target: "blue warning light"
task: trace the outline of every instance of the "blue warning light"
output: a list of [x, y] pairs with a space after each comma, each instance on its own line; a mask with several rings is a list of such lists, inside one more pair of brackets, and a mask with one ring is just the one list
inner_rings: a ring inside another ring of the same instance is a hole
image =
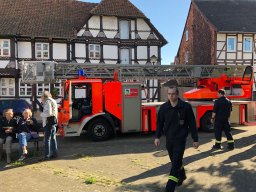
[[82, 69], [80, 70], [78, 70], [78, 75], [80, 76], [84, 76], [85, 74], [84, 70]]

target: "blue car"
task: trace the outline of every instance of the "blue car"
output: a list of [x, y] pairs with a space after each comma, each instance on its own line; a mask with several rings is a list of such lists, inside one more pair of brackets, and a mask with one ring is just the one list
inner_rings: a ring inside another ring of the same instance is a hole
[[26, 100], [22, 99], [0, 99], [0, 116], [2, 116], [4, 110], [9, 108], [13, 109], [14, 113], [14, 116], [22, 116], [23, 111], [28, 108], [32, 110], [32, 105], [27, 102]]

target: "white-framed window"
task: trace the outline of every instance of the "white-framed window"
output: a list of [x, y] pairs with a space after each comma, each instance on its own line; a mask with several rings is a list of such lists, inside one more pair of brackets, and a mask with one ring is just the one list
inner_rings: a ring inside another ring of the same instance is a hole
[[37, 95], [40, 96], [41, 96], [44, 91], [50, 91], [50, 84], [39, 84], [41, 83], [37, 84]]
[[236, 50], [236, 37], [228, 37], [227, 40], [227, 51], [230, 52], [235, 52]]
[[19, 87], [19, 95], [22, 96], [31, 96], [32, 94], [32, 86], [28, 84], [22, 83], [20, 80]]
[[252, 37], [244, 37], [243, 42], [243, 51], [246, 52], [252, 52], [252, 49], [253, 41]]
[[189, 31], [187, 29], [185, 32], [185, 38], [187, 42], [189, 38]]
[[0, 57], [10, 57], [10, 40], [8, 39], [0, 39]]
[[129, 39], [129, 35], [130, 31], [129, 22], [128, 20], [120, 20], [119, 23], [120, 39]]
[[90, 44], [89, 47], [89, 57], [93, 59], [100, 59], [100, 45], [92, 44]]
[[38, 59], [49, 59], [49, 43], [35, 43], [35, 57]]
[[0, 81], [0, 96], [15, 96], [15, 79], [13, 78], [1, 78]]
[[60, 80], [59, 83], [55, 83], [54, 85], [54, 89], [57, 89], [58, 91], [58, 96], [62, 96], [62, 85]]

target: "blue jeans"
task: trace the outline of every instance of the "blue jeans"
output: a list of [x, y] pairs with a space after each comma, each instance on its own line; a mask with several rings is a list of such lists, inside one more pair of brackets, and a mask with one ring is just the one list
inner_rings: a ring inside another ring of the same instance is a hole
[[19, 151], [21, 155], [22, 153], [22, 148], [23, 146], [27, 146], [27, 142], [31, 139], [31, 134], [29, 133], [23, 132], [19, 134], [18, 133], [19, 147]]
[[57, 156], [58, 154], [57, 142], [56, 137], [56, 130], [57, 124], [55, 124], [51, 125], [47, 123], [45, 127], [44, 126], [45, 132], [45, 136], [43, 137], [45, 137], [44, 141], [45, 147], [44, 145], [45, 149], [45, 155], [44, 153], [45, 158], [50, 158], [51, 151], [52, 149], [53, 155], [53, 156]]

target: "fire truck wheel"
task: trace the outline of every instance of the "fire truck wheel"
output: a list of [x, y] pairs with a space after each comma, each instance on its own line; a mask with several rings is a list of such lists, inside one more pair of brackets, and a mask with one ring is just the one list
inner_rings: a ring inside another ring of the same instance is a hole
[[214, 130], [213, 124], [211, 123], [211, 119], [212, 113], [213, 112], [209, 111], [208, 112], [207, 111], [203, 117], [202, 117], [200, 122], [201, 124], [201, 130], [207, 132], [213, 132]]
[[104, 119], [95, 119], [90, 123], [88, 127], [88, 131], [90, 138], [94, 141], [103, 141], [109, 139], [112, 133], [110, 124]]

